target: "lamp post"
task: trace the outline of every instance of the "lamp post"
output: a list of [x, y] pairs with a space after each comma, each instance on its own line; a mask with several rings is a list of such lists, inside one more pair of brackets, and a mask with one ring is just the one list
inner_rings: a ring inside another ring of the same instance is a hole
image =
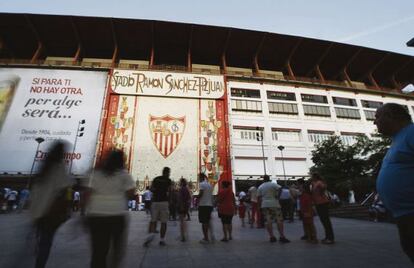
[[37, 146], [33, 160], [32, 166], [31, 167], [30, 174], [27, 186], [27, 189], [30, 189], [32, 179], [33, 171], [36, 159], [37, 154], [39, 150], [40, 145], [43, 141], [44, 143], [44, 138], [40, 137], [39, 137], [34, 140], [37, 142]]
[[264, 139], [263, 135], [263, 131], [258, 127], [256, 127], [257, 132], [256, 133], [256, 139], [257, 141], [261, 141], [261, 145], [263, 161], [264, 173], [265, 176], [266, 174], [266, 168], [265, 157], [264, 150], [263, 137]]
[[74, 143], [73, 149], [72, 153], [70, 157], [71, 160], [69, 170], [69, 174], [71, 174], [71, 173], [73, 162], [74, 155], [76, 147], [78, 137], [82, 137], [84, 133], [85, 132], [83, 132], [85, 128], [82, 126], [82, 127], [80, 126], [86, 123], [87, 122], [83, 119], [78, 122], [77, 130]]
[[285, 147], [281, 145], [277, 147], [280, 151], [281, 153], [282, 163], [284, 178], [284, 184], [286, 187], [286, 175], [284, 161], [283, 151], [285, 148]]

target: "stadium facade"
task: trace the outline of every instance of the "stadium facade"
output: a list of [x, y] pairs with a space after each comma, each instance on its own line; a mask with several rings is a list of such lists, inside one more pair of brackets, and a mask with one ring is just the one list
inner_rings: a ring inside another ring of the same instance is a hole
[[306, 176], [312, 164], [310, 157], [314, 144], [333, 135], [338, 135], [349, 145], [360, 135], [375, 137], [374, 116], [376, 108], [386, 102], [395, 102], [406, 106], [414, 117], [414, 94], [403, 93], [401, 89], [414, 81], [414, 57], [390, 52], [316, 39], [231, 28], [157, 21], [109, 18], [0, 13], [0, 96], [2, 100], [0, 108], [0, 148], [2, 152], [0, 170], [2, 184], [25, 179], [35, 172], [47, 153], [48, 144], [55, 139], [65, 139], [71, 143], [71, 150], [65, 155], [71, 174], [84, 178], [113, 146], [125, 151], [129, 170], [141, 191], [164, 166], [171, 166], [174, 180], [184, 177], [195, 183], [197, 172], [205, 172], [212, 184], [222, 180], [244, 181], [253, 180], [265, 173], [277, 179], [286, 179]]

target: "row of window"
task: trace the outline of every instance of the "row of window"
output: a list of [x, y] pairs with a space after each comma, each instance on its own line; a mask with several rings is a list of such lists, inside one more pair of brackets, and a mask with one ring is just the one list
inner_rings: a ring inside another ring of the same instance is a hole
[[[231, 96], [237, 97], [260, 98], [260, 90], [254, 89], [231, 88]], [[290, 92], [272, 91], [267, 91], [267, 98], [270, 99], [275, 100], [296, 101], [296, 97], [295, 93]], [[301, 98], [303, 102], [320, 103], [328, 104], [327, 96], [320, 95], [306, 94], [301, 94]], [[350, 98], [338, 97], [332, 97], [333, 103], [337, 105], [357, 107], [357, 103], [355, 99]], [[381, 102], [375, 101], [361, 100], [362, 107], [376, 109], [382, 106], [384, 104]]]
[[[262, 113], [262, 104], [260, 101], [242, 100], [231, 100], [231, 105], [232, 111], [240, 112], [257, 113]], [[286, 103], [268, 102], [269, 114], [282, 114], [299, 115], [297, 104], [291, 103]], [[331, 117], [329, 106], [311, 105], [305, 104], [303, 106], [305, 116]], [[347, 108], [339, 107], [335, 107], [336, 116], [337, 118], [350, 119], [361, 120], [361, 115], [358, 109]], [[372, 121], [375, 120], [375, 110], [368, 110], [364, 109], [363, 111], [365, 115], [366, 120]]]
[[[302, 140], [301, 132], [294, 130], [279, 130], [275, 131], [272, 131], [272, 140], [284, 142], [301, 142]], [[309, 142], [316, 143], [322, 142], [322, 141], [326, 140], [332, 136], [333, 136], [333, 133], [323, 132], [308, 132], [308, 138]], [[241, 130], [237, 133], [240, 133], [240, 138], [244, 140], [257, 140], [257, 136], [262, 132], [254, 130]], [[363, 134], [344, 134], [339, 137], [345, 145], [351, 145], [356, 142], [358, 137]]]

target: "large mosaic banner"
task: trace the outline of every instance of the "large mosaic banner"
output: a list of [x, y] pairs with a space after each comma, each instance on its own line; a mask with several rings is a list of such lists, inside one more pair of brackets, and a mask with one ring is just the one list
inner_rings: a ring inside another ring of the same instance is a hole
[[103, 152], [108, 151], [112, 146], [121, 149], [126, 153], [128, 169], [140, 186], [140, 190], [144, 190], [156, 176], [160, 175], [163, 167], [167, 166], [171, 168], [171, 178], [176, 181], [183, 177], [190, 181], [193, 185], [197, 185], [197, 175], [200, 171], [206, 174], [211, 184], [215, 185], [221, 179], [229, 177], [226, 129], [225, 118], [225, 99], [217, 99], [188, 98], [141, 96], [122, 94], [117, 94], [113, 91], [109, 98], [109, 104], [103, 143]]

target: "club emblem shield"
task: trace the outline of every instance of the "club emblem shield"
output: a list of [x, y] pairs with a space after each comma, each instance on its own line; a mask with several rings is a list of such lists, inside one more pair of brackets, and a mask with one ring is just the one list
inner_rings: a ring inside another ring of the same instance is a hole
[[168, 158], [171, 153], [176, 149], [180, 142], [183, 136], [185, 128], [185, 116], [181, 117], [175, 117], [167, 115], [160, 117], [149, 115], [149, 124], [150, 134], [153, 142], [155, 146], [160, 153], [164, 158]]

